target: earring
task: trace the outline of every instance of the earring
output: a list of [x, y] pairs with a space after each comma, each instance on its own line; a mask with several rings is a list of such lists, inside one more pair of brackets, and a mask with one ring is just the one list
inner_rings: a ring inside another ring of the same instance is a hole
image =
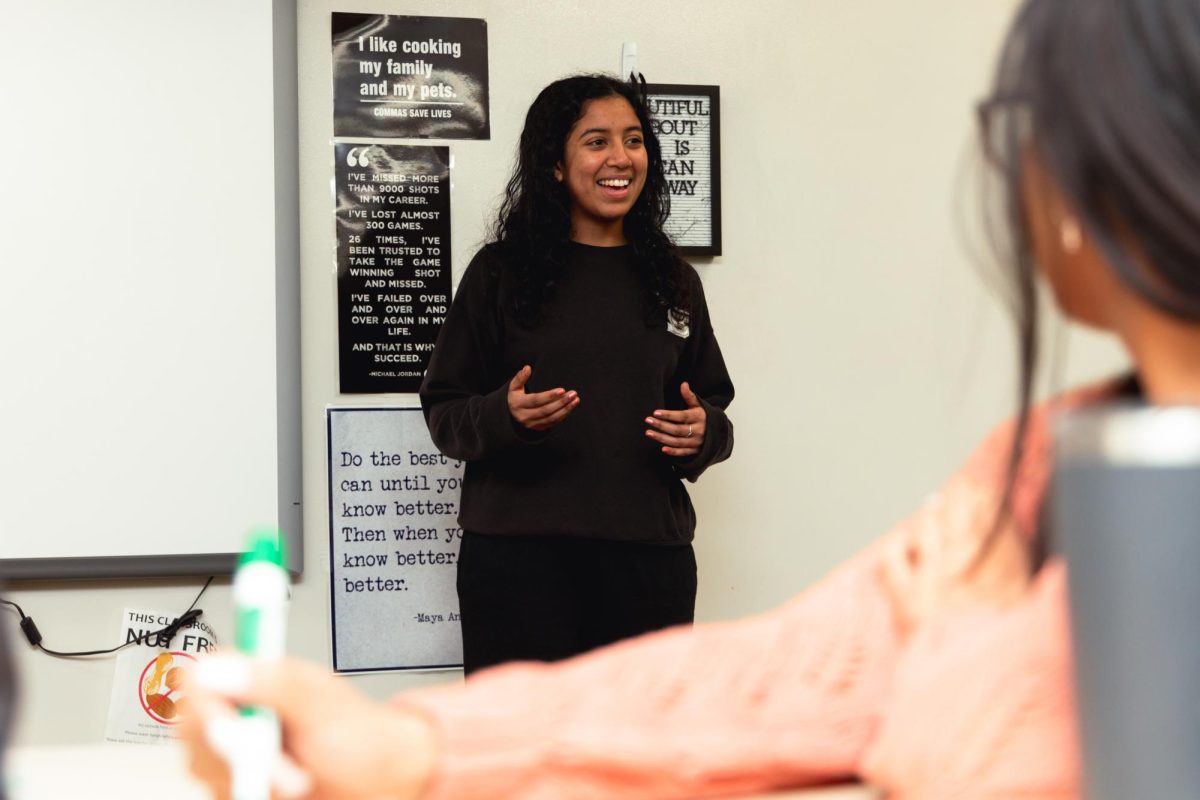
[[1060, 224], [1060, 243], [1064, 252], [1071, 255], [1078, 253], [1082, 244], [1082, 233], [1080, 225], [1077, 219], [1072, 216], [1066, 216]]

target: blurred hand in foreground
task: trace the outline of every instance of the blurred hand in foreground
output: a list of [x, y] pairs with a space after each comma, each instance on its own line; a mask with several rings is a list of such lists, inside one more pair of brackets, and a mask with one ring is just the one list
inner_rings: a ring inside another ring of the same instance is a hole
[[222, 800], [230, 797], [230, 772], [226, 754], [237, 748], [236, 723], [238, 705], [261, 705], [276, 711], [282, 727], [283, 756], [272, 777], [273, 798], [319, 800], [356, 800], [418, 797], [431, 775], [434, 753], [434, 735], [429, 723], [421, 717], [376, 703], [358, 692], [348, 683], [311, 664], [292, 660], [267, 665], [233, 655], [220, 654], [202, 660], [187, 680], [188, 711], [181, 725], [181, 739], [188, 751], [190, 770]]

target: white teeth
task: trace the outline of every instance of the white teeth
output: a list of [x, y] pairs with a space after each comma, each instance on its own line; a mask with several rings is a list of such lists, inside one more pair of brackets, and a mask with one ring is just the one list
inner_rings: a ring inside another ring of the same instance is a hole
[[632, 181], [629, 179], [607, 179], [599, 181], [600, 185], [613, 188], [624, 188], [629, 186]]

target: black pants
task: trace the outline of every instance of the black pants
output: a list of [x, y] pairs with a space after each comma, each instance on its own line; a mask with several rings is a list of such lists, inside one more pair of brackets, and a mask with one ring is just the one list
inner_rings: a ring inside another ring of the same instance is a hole
[[458, 561], [457, 588], [460, 605], [465, 673], [512, 660], [557, 661], [624, 638], [693, 620], [697, 581], [695, 556], [690, 545], [662, 546], [554, 536], [499, 536], [464, 532]]

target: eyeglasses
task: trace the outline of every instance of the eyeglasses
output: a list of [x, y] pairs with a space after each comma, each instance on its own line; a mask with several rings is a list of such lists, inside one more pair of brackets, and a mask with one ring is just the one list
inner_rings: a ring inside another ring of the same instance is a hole
[[982, 151], [989, 165], [1001, 172], [1008, 172], [1018, 166], [1022, 150], [1030, 140], [1033, 129], [1032, 109], [1025, 99], [1014, 96], [995, 96], [979, 102], [976, 107], [976, 113]]

